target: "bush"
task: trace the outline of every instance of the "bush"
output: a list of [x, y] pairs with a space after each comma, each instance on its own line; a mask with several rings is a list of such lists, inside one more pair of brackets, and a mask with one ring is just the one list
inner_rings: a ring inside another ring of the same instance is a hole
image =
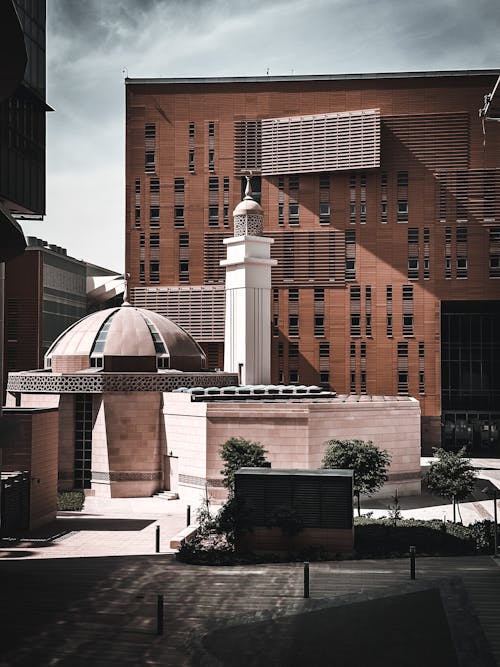
[[482, 553], [490, 553], [493, 549], [493, 523], [489, 521], [478, 522], [469, 526], [437, 520], [428, 521], [409, 519], [398, 521], [397, 526], [392, 519], [372, 519], [356, 518], [355, 523], [355, 554], [360, 557], [395, 557], [408, 555], [410, 545], [415, 546], [418, 554], [423, 555], [472, 555]]
[[83, 491], [72, 491], [68, 492], [59, 492], [58, 497], [57, 507], [58, 511], [80, 511], [83, 509], [85, 497]]
[[256, 442], [251, 442], [240, 437], [232, 437], [223, 444], [220, 449], [220, 454], [221, 458], [224, 462], [224, 466], [221, 472], [223, 476], [223, 484], [232, 493], [234, 489], [234, 473], [239, 469], [243, 467], [265, 467], [269, 465], [265, 457], [266, 451], [260, 443]]

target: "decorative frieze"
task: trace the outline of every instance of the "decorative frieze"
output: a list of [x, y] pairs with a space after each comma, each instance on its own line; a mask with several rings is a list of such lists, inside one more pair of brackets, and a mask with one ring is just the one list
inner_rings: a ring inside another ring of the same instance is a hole
[[18, 372], [9, 374], [7, 391], [15, 393], [48, 393], [52, 394], [77, 393], [132, 392], [150, 391], [155, 392], [170, 392], [183, 387], [187, 388], [202, 387], [224, 387], [238, 384], [238, 376], [234, 373], [185, 373], [179, 372], [157, 373], [106, 373], [84, 374], [56, 374], [44, 372]]

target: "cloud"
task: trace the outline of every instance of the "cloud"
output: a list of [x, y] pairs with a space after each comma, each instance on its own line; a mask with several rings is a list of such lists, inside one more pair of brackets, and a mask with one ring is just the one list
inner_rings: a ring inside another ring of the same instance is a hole
[[[131, 77], [239, 76], [264, 75], [269, 67], [271, 75], [402, 71], [456, 69], [496, 68], [500, 61], [498, 0], [422, 0], [418, 2], [399, 0], [239, 0], [50, 0], [48, 7], [48, 102], [57, 110], [48, 117], [48, 216], [37, 233], [97, 263], [107, 263], [117, 268], [123, 265], [124, 212], [124, 67]], [[56, 236], [64, 230], [64, 243]]]

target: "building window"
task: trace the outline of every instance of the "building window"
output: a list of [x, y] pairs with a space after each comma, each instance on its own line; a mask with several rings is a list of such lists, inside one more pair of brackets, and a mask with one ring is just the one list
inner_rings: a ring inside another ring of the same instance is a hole
[[386, 225], [387, 221], [387, 174], [382, 172], [381, 177], [381, 223]]
[[179, 234], [178, 247], [179, 245], [179, 283], [189, 283], [190, 278], [189, 275], [189, 233], [185, 232]]
[[135, 179], [135, 218], [134, 216], [135, 223], [135, 227], [138, 228], [141, 226], [141, 184], [140, 179]]
[[159, 227], [160, 225], [160, 210], [158, 206], [151, 206], [150, 209], [150, 226], [153, 227]]
[[398, 200], [397, 217], [397, 221], [399, 222], [403, 222], [407, 223], [408, 221], [408, 201], [406, 200]]
[[467, 257], [461, 256], [457, 256], [456, 260], [457, 278], [467, 278], [468, 261]]
[[349, 214], [349, 218], [350, 224], [356, 224], [356, 174], [351, 174], [349, 178], [349, 191], [350, 195]]
[[295, 337], [299, 335], [299, 319], [298, 315], [289, 315], [289, 336], [293, 336]]
[[325, 336], [324, 322], [325, 300], [324, 288], [314, 288], [314, 336]]
[[158, 284], [160, 281], [160, 265], [159, 261], [150, 261], [150, 274], [149, 279], [150, 283]]
[[278, 179], [278, 223], [280, 226], [284, 226], [284, 176], [279, 176]]
[[371, 286], [365, 286], [365, 328], [366, 336], [369, 337], [372, 335], [372, 327], [371, 310], [372, 293]]
[[494, 277], [492, 278], [500, 277], [500, 254], [492, 254], [489, 258], [489, 277]]
[[445, 279], [451, 279], [451, 236], [452, 238], [451, 232], [451, 228], [446, 226], [445, 231]]
[[288, 292], [289, 324], [289, 336], [299, 336], [299, 314], [298, 310], [299, 306], [299, 294], [298, 289], [294, 288], [290, 288]]
[[74, 487], [78, 489], [89, 489], [91, 485], [92, 451], [92, 408], [93, 398], [91, 394], [75, 394], [75, 421], [74, 444], [75, 448], [74, 469]]
[[500, 277], [500, 227], [491, 227], [489, 231], [489, 277], [494, 278]]
[[398, 361], [397, 390], [399, 395], [408, 395], [409, 390], [408, 387], [408, 343], [398, 343], [397, 348]]
[[273, 320], [272, 319], [273, 324], [272, 333], [273, 331], [273, 336], [277, 337], [279, 334], [279, 288], [273, 288], [273, 300], [272, 304]]
[[208, 155], [208, 167], [211, 172], [215, 171], [215, 123], [212, 121], [208, 123], [208, 134], [209, 138]]
[[403, 315], [403, 336], [413, 336], [413, 285], [404, 285], [402, 289], [402, 293], [403, 301], [402, 305]]
[[361, 288], [358, 286], [350, 286], [350, 336], [361, 336]]
[[408, 172], [402, 171], [397, 173], [397, 184], [398, 188], [404, 187], [408, 187]]
[[145, 172], [150, 173], [155, 173], [155, 152], [156, 132], [156, 128], [155, 124], [145, 124]]
[[351, 342], [350, 345], [350, 393], [355, 395], [356, 391], [356, 346], [355, 342]]
[[325, 386], [329, 386], [330, 380], [330, 343], [319, 343], [319, 367], [320, 385]]
[[408, 228], [408, 279], [419, 279], [419, 228]]
[[209, 177], [209, 197], [208, 201], [209, 207], [209, 220], [208, 222], [210, 227], [218, 226], [219, 222], [219, 181], [218, 177]]
[[345, 233], [345, 281], [355, 280], [356, 276], [356, 266], [355, 262], [356, 256], [356, 238], [354, 230], [347, 230]]
[[366, 174], [361, 174], [359, 178], [360, 182], [360, 224], [366, 224], [367, 207], [366, 204]]
[[419, 275], [419, 262], [418, 258], [414, 257], [408, 259], [408, 279], [418, 279]]
[[184, 218], [185, 212], [184, 208], [185, 202], [185, 185], [184, 178], [175, 178], [174, 181], [174, 227], [184, 227]]
[[223, 223], [225, 227], [229, 227], [229, 185], [230, 181], [229, 177], [224, 177], [223, 180]]
[[393, 324], [392, 317], [393, 311], [392, 304], [393, 294], [391, 285], [386, 286], [386, 335], [391, 338], [393, 334]]
[[289, 343], [288, 357], [289, 367], [289, 384], [296, 383], [299, 381], [298, 363], [299, 365], [299, 351], [297, 343]]
[[299, 175], [290, 175], [288, 180], [289, 190], [289, 226], [299, 226], [299, 206], [298, 202], [299, 194]]
[[423, 276], [425, 280], [430, 278], [430, 228], [424, 228], [424, 274]]
[[360, 394], [367, 394], [366, 385], [366, 343], [361, 341], [360, 346]]
[[419, 342], [419, 348], [418, 352], [419, 358], [419, 394], [425, 394], [425, 342]]
[[320, 200], [319, 203], [319, 222], [323, 225], [330, 225], [330, 215], [331, 211], [330, 206], [330, 174], [326, 173], [327, 174], [320, 174], [319, 179]]
[[188, 166], [190, 173], [195, 173], [195, 123], [190, 121], [189, 126], [189, 141], [188, 162]]
[[468, 231], [466, 227], [458, 227], [456, 230], [456, 278], [467, 278], [468, 272], [467, 249]]

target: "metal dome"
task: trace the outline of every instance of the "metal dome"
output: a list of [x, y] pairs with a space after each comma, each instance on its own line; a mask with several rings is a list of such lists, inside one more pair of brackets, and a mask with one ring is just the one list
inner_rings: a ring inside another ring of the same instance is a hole
[[76, 372], [90, 367], [99, 368], [112, 372], [154, 372], [158, 369], [174, 369], [184, 371], [200, 371], [206, 369], [206, 358], [201, 348], [187, 332], [172, 321], [152, 311], [125, 305], [96, 312], [78, 321], [59, 336], [49, 349], [45, 356], [45, 367], [52, 368], [53, 372]]

